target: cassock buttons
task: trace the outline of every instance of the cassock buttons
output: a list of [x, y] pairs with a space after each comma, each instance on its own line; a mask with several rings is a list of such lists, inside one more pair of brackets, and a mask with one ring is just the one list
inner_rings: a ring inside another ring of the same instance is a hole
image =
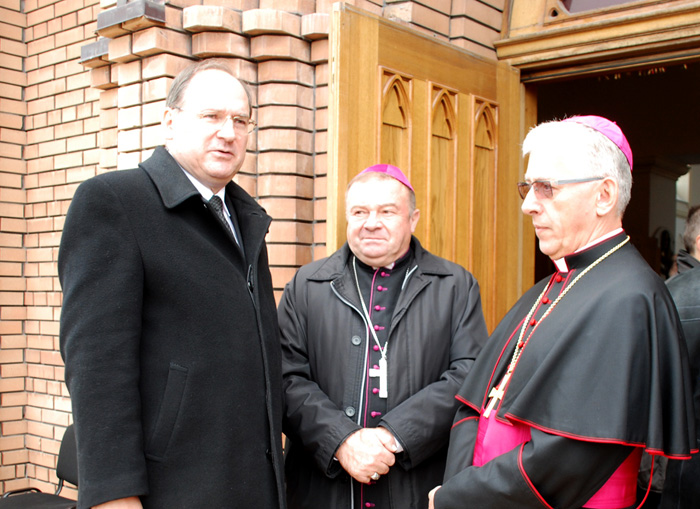
[[555, 278], [555, 282], [558, 283], [562, 282], [563, 279], [561, 275], [560, 274], [556, 274]]
[[542, 298], [542, 303], [544, 304], [548, 304], [550, 303], [550, 299], [546, 296]]

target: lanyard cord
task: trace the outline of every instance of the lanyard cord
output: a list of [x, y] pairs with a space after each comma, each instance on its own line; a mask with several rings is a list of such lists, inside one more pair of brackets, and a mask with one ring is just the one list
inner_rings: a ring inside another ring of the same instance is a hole
[[[362, 307], [362, 310], [367, 321], [370, 332], [379, 350], [382, 359], [387, 360], [388, 338], [383, 349], [377, 336], [370, 316], [362, 295], [359, 283], [356, 266], [356, 257], [353, 255], [353, 269], [356, 286]], [[371, 293], [373, 290], [373, 282], [372, 284]]]

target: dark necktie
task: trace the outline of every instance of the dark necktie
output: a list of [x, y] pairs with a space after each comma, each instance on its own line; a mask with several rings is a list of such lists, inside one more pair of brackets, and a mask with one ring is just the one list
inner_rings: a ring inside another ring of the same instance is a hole
[[231, 235], [236, 242], [236, 243], [240, 245], [237, 237], [226, 217], [224, 212], [222, 199], [215, 194], [209, 201], [209, 203], [212, 208], [220, 221]]

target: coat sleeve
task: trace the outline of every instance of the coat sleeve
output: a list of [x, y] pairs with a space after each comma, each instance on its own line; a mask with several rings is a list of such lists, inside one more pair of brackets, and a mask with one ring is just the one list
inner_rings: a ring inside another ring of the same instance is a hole
[[[395, 434], [404, 447], [406, 453], [399, 458], [400, 464], [406, 469], [414, 467], [431, 456], [448, 442], [450, 428], [458, 407], [458, 402], [455, 397], [488, 336], [482, 309], [478, 283], [469, 273], [463, 271], [458, 275], [461, 279], [455, 290], [455, 297], [453, 301], [449, 365], [438, 380], [426, 386], [388, 412], [382, 419], [384, 425]], [[423, 341], [438, 341], [442, 338], [424, 337]]]
[[484, 509], [501, 509], [505, 507], [518, 507], [524, 509], [541, 509], [547, 507], [570, 509], [580, 508], [597, 492], [620, 465], [634, 451], [631, 446], [580, 441], [546, 433], [533, 428], [531, 440], [509, 452], [495, 458], [481, 467], [468, 466], [447, 479], [435, 495], [435, 509], [462, 509], [469, 507]]
[[58, 267], [63, 293], [63, 303], [60, 327], [60, 346], [65, 365], [66, 382], [71, 396], [79, 457], [80, 507], [87, 507], [118, 498], [147, 494], [147, 482], [140, 414], [139, 373], [139, 355], [141, 311], [143, 296], [143, 271], [139, 249], [130, 227], [128, 218], [116, 193], [101, 179], [90, 179], [78, 188], [66, 218], [59, 254]]
[[461, 404], [456, 414], [452, 428], [450, 433], [448, 455], [444, 477], [447, 480], [473, 464], [474, 446], [476, 442], [478, 427], [479, 414], [469, 406]]
[[283, 385], [285, 397], [284, 431], [292, 442], [299, 442], [314, 460], [321, 471], [330, 477], [336, 476], [343, 470], [334, 458], [337, 449], [349, 435], [362, 428], [337, 407], [312, 378], [309, 357], [306, 327], [307, 309], [304, 298], [298, 294], [306, 291], [297, 274], [285, 289], [278, 308], [278, 316], [281, 335], [282, 352]]

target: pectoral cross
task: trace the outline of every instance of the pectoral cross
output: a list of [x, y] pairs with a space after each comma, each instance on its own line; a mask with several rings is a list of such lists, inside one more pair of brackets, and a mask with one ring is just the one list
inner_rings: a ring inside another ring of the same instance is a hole
[[512, 373], [509, 370], [505, 375], [498, 387], [493, 387], [490, 392], [489, 395], [490, 400], [487, 407], [482, 415], [486, 418], [489, 417], [491, 412], [496, 405], [499, 400], [502, 400], [505, 394], [505, 388], [509, 379]]
[[382, 357], [379, 361], [379, 368], [370, 368], [369, 373], [369, 377], [379, 377], [379, 392], [378, 396], [381, 398], [388, 398], [388, 374], [387, 363], [386, 359]]

